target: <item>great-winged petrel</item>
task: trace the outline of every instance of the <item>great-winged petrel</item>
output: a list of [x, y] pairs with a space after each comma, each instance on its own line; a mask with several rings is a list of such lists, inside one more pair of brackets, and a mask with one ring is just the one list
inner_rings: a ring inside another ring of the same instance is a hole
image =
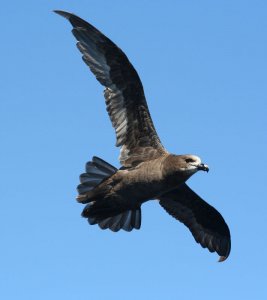
[[117, 141], [116, 146], [121, 147], [119, 160], [122, 166], [119, 170], [98, 157], [94, 157], [86, 165], [86, 172], [80, 175], [80, 183], [77, 188], [78, 192], [77, 201], [86, 205], [82, 213], [91, 225], [98, 224], [100, 228], [114, 231], [140, 229], [141, 223], [141, 205], [148, 200], [159, 200], [160, 205], [171, 215], [188, 227], [196, 241], [204, 248], [208, 248], [210, 252], [217, 252], [220, 256], [219, 261], [224, 261], [230, 254], [231, 242], [229, 229], [220, 213], [201, 198], [187, 186], [186, 181], [199, 170], [208, 171], [208, 166], [202, 163], [200, 157], [193, 155], [178, 155], [170, 154], [162, 145], [154, 127], [147, 105], [142, 84], [136, 71], [124, 53], [109, 39], [94, 27], [74, 14], [58, 10], [54, 11], [68, 20], [73, 27], [72, 32], [77, 40], [77, 46], [81, 53], [83, 59], [97, 79], [105, 87], [104, 94], [107, 110], [116, 134]]

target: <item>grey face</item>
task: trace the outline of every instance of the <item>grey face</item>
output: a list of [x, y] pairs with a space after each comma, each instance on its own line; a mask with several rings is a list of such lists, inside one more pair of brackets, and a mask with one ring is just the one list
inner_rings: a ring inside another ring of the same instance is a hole
[[184, 160], [184, 164], [183, 169], [185, 171], [191, 172], [189, 173], [194, 173], [200, 170], [208, 172], [209, 170], [208, 166], [202, 163], [200, 158], [198, 156], [192, 155], [186, 155], [182, 156], [183, 160]]

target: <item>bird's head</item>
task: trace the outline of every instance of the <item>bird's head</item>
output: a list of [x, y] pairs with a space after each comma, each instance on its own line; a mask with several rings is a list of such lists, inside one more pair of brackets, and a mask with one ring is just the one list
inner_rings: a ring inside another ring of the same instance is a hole
[[186, 154], [188, 155], [170, 155], [167, 159], [166, 163], [165, 164], [164, 173], [168, 176], [177, 176], [177, 174], [180, 178], [184, 178], [184, 180], [186, 180], [195, 173], [200, 170], [208, 172], [209, 170], [208, 166], [207, 165], [202, 163], [200, 158], [198, 156], [192, 155]]
[[177, 166], [180, 170], [184, 172], [185, 171], [193, 174], [200, 170], [208, 172], [209, 170], [209, 169], [208, 165], [202, 163], [200, 158], [197, 156], [187, 154], [189, 155], [181, 155], [177, 156]]

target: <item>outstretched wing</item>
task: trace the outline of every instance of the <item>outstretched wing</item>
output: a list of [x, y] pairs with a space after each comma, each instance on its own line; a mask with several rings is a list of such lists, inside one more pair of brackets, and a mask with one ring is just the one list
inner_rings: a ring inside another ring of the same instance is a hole
[[73, 27], [72, 33], [78, 41], [77, 46], [81, 53], [84, 61], [89, 67], [98, 80], [105, 88], [104, 95], [106, 100], [107, 110], [113, 126], [115, 128], [117, 141], [116, 146], [122, 146], [120, 156], [120, 161], [123, 166], [127, 167], [136, 165], [140, 162], [153, 159], [159, 156], [165, 152], [154, 127], [147, 105], [142, 84], [136, 71], [124, 53], [108, 38], [90, 24], [73, 14], [61, 11], [54, 11], [69, 20]]
[[228, 227], [220, 213], [214, 208], [202, 199], [184, 183], [173, 191], [167, 193], [160, 197], [160, 204], [168, 213], [188, 227], [197, 243], [200, 243], [203, 248], [208, 248], [210, 252], [216, 252], [221, 256], [219, 261], [224, 261], [230, 255], [231, 243], [230, 232]]

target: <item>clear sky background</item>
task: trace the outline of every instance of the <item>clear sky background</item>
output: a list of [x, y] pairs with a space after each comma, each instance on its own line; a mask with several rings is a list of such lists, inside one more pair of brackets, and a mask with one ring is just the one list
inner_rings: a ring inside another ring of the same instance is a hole
[[[1, 142], [0, 153], [1, 199], [0, 222], [1, 241], [0, 252], [0, 299], [39, 299], [94, 299], [98, 300], [143, 299], [267, 299], [267, 224], [266, 160], [267, 146], [267, 6], [266, 1], [93, 1], [2, 1], [0, 13], [1, 36], [0, 59], [0, 120]], [[95, 154], [118, 167], [119, 150], [115, 146], [115, 136], [105, 109], [102, 88], [82, 61], [68, 22], [52, 12], [53, 8], [73, 12], [92, 23], [124, 50], [141, 77], [154, 123], [165, 147], [172, 153], [191, 153], [199, 155], [210, 167], [210, 173], [199, 173], [189, 180], [189, 185], [207, 201], [220, 211], [229, 225], [232, 236], [232, 253], [225, 263], [217, 263], [218, 257], [197, 245], [187, 228], [172, 218], [154, 201], [143, 205], [143, 218], [141, 231], [112, 233], [87, 224], [80, 216], [82, 208], [75, 200], [79, 174], [83, 172], [85, 163]]]

